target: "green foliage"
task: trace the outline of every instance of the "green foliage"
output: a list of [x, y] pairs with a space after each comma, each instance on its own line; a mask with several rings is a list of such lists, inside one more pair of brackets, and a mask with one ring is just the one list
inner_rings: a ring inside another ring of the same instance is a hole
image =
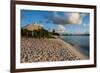
[[24, 36], [32, 37], [37, 38], [55, 38], [53, 37], [54, 35], [58, 36], [60, 34], [56, 33], [55, 34], [55, 30], [52, 32], [50, 32], [44, 29], [43, 28], [38, 30], [30, 31], [26, 29], [21, 28], [21, 35]]

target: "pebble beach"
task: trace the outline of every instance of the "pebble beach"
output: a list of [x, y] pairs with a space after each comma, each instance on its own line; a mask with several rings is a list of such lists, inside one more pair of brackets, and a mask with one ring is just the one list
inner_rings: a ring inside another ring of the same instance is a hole
[[59, 38], [43, 38], [45, 39], [41, 38], [42, 39], [33, 38], [21, 37], [21, 63], [25, 63], [40, 62], [48, 62], [52, 61], [50, 62], [55, 61], [69, 61], [82, 60], [86, 59], [86, 56], [82, 54], [78, 51], [71, 45], [70, 44], [65, 42]]

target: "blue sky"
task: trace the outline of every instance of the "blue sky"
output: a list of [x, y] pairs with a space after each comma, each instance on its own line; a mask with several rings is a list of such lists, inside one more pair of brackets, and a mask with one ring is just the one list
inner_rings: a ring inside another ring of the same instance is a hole
[[51, 11], [43, 11], [29, 10], [21, 10], [21, 27], [28, 25], [28, 24], [37, 23], [43, 26], [43, 28], [47, 30], [51, 30], [55, 29], [57, 31], [62, 31], [59, 33], [89, 33], [90, 19], [90, 14], [88, 13], [71, 12], [65, 12]]

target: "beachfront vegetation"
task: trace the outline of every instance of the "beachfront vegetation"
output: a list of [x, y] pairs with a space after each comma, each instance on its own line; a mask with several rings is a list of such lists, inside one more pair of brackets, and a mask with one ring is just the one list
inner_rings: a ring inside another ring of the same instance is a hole
[[54, 30], [51, 32], [49, 32], [49, 31], [42, 28], [43, 29], [41, 29], [30, 31], [26, 29], [21, 28], [21, 35], [24, 36], [37, 38], [54, 38], [54, 36], [59, 36], [59, 34], [54, 31], [56, 30]]

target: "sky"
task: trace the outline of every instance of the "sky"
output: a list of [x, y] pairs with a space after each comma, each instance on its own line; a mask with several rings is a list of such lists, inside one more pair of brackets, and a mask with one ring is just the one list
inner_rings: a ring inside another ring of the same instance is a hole
[[28, 24], [37, 23], [43, 27], [45, 29], [51, 31], [54, 29], [57, 31], [55, 32], [62, 33], [74, 33], [72, 34], [79, 33], [83, 34], [85, 33], [89, 33], [90, 19], [90, 14], [88, 13], [72, 12], [66, 12], [52, 11], [43, 11], [29, 10], [21, 10], [21, 17], [20, 15], [21, 19], [21, 27], [28, 25]]

